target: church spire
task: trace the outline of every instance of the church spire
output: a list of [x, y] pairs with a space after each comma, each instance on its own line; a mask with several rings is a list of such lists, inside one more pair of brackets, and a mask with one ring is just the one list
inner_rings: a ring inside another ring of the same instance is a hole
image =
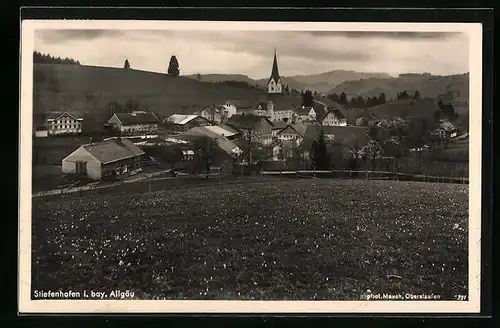
[[272, 69], [271, 78], [272, 80], [273, 78], [276, 83], [279, 79], [280, 78], [279, 73], [277, 59], [276, 49], [275, 47], [274, 56], [273, 65]]
[[275, 49], [273, 63], [271, 75], [268, 81], [268, 93], [281, 93], [283, 92], [283, 88], [281, 83], [281, 79], [279, 73], [277, 60], [276, 47]]

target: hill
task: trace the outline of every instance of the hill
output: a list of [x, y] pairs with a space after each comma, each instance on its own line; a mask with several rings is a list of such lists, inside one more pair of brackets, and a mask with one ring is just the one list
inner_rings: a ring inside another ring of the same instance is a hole
[[[379, 118], [402, 117], [419, 117], [433, 120], [435, 111], [439, 110], [437, 103], [431, 99], [421, 99], [417, 100], [413, 99], [403, 99], [401, 100], [396, 100], [390, 101], [384, 104], [368, 108], [367, 111]], [[357, 118], [364, 115], [366, 109], [360, 108], [350, 108], [343, 111], [344, 116], [346, 117], [349, 123], [354, 124]]]
[[327, 72], [319, 74], [309, 75], [302, 75], [290, 76], [289, 78], [305, 86], [306, 89], [320, 93], [326, 93], [334, 87], [340, 84], [345, 81], [357, 80], [364, 79], [372, 78], [376, 79], [381, 78], [392, 78], [389, 74], [383, 73], [368, 73], [358, 72], [347, 70], [335, 70], [333, 71]]
[[469, 95], [469, 73], [460, 75], [442, 76], [405, 74], [395, 78], [372, 78], [346, 81], [329, 90], [328, 93], [335, 93], [340, 94], [344, 91], [348, 97], [357, 96], [370, 97], [377, 96], [384, 91], [387, 99], [397, 99], [397, 93], [404, 90], [411, 91], [418, 90], [422, 97], [426, 97], [435, 98], [439, 95], [446, 94], [450, 92], [454, 94], [454, 100], [464, 104], [468, 99]]
[[[319, 93], [325, 93], [344, 81], [372, 78], [391, 78], [391, 76], [385, 73], [366, 73], [343, 70], [336, 70], [319, 74], [308, 75], [282, 76], [282, 81], [284, 85], [288, 85], [290, 89], [316, 91]], [[253, 85], [257, 84], [258, 86], [267, 87], [268, 77], [255, 80], [245, 75], [237, 74], [200, 74], [199, 76], [195, 75], [186, 75], [187, 78], [198, 79], [201, 81], [215, 83], [225, 81], [243, 81]]]
[[127, 69], [85, 66], [79, 65], [34, 64], [34, 83], [33, 88], [35, 116], [48, 109], [57, 109], [61, 108], [86, 111], [94, 115], [99, 124], [109, 118], [110, 113], [109, 106], [110, 102], [115, 101], [123, 105], [128, 101], [133, 100], [138, 102], [141, 106], [152, 109], [161, 116], [166, 116], [175, 112], [180, 113], [191, 113], [209, 104], [223, 103], [228, 99], [256, 100], [262, 94], [258, 90], [241, 88], [225, 85], [212, 84], [181, 76], [173, 77], [165, 74]]

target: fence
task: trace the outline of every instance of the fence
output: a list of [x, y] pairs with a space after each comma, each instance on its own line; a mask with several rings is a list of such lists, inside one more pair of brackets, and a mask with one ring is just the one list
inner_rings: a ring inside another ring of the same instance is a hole
[[329, 178], [352, 179], [381, 180], [410, 181], [428, 182], [447, 183], [469, 184], [469, 179], [465, 177], [435, 176], [428, 175], [390, 172], [391, 171], [349, 170], [306, 170], [286, 171], [282, 171], [260, 171], [261, 176], [277, 176], [300, 179], [307, 178]]

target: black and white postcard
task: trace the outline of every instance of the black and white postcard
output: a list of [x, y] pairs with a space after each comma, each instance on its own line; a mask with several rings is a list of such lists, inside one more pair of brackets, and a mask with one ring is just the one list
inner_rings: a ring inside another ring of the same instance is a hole
[[360, 23], [71, 20], [26, 20], [22, 22], [20, 153], [19, 307], [21, 313], [141, 312], [196, 313], [405, 313], [480, 312], [482, 28], [478, 23]]

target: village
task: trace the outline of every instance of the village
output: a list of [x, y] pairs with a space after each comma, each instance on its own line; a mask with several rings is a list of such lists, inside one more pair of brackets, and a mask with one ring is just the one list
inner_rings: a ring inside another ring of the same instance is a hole
[[[309, 90], [299, 96], [286, 92], [279, 72], [277, 56], [275, 52], [266, 91], [255, 101], [240, 99], [230, 99], [220, 104], [209, 104], [190, 114], [173, 114], [163, 117], [150, 108], [136, 108], [126, 111], [113, 111], [104, 126], [105, 136], [100, 140], [88, 138], [88, 143], [84, 143], [64, 154], [60, 160], [60, 175], [65, 177], [66, 182], [57, 184], [67, 186], [109, 180], [118, 180], [146, 172], [168, 172], [173, 175], [180, 174], [201, 174], [207, 179], [212, 173], [242, 175], [268, 171], [356, 169], [367, 169], [371, 160], [371, 170], [375, 170], [375, 159], [385, 165], [383, 171], [401, 170], [402, 166], [394, 161], [405, 157], [400, 141], [412, 139], [411, 130], [417, 130], [412, 147], [407, 146], [406, 153], [421, 153], [429, 150], [430, 145], [448, 145], [452, 140], [468, 138], [466, 134], [459, 135], [458, 127], [445, 118], [437, 120], [432, 128], [418, 120], [406, 120], [400, 117], [378, 117], [365, 109], [352, 123], [346, 118], [347, 108], [324, 95], [313, 95]], [[35, 139], [51, 139], [84, 136], [85, 116], [83, 112], [62, 109], [45, 111], [43, 123], [34, 129]], [[381, 131], [385, 132], [385, 137], [375, 142]], [[418, 172], [407, 172], [423, 174], [421, 162]], [[34, 163], [40, 155], [36, 153]]]

